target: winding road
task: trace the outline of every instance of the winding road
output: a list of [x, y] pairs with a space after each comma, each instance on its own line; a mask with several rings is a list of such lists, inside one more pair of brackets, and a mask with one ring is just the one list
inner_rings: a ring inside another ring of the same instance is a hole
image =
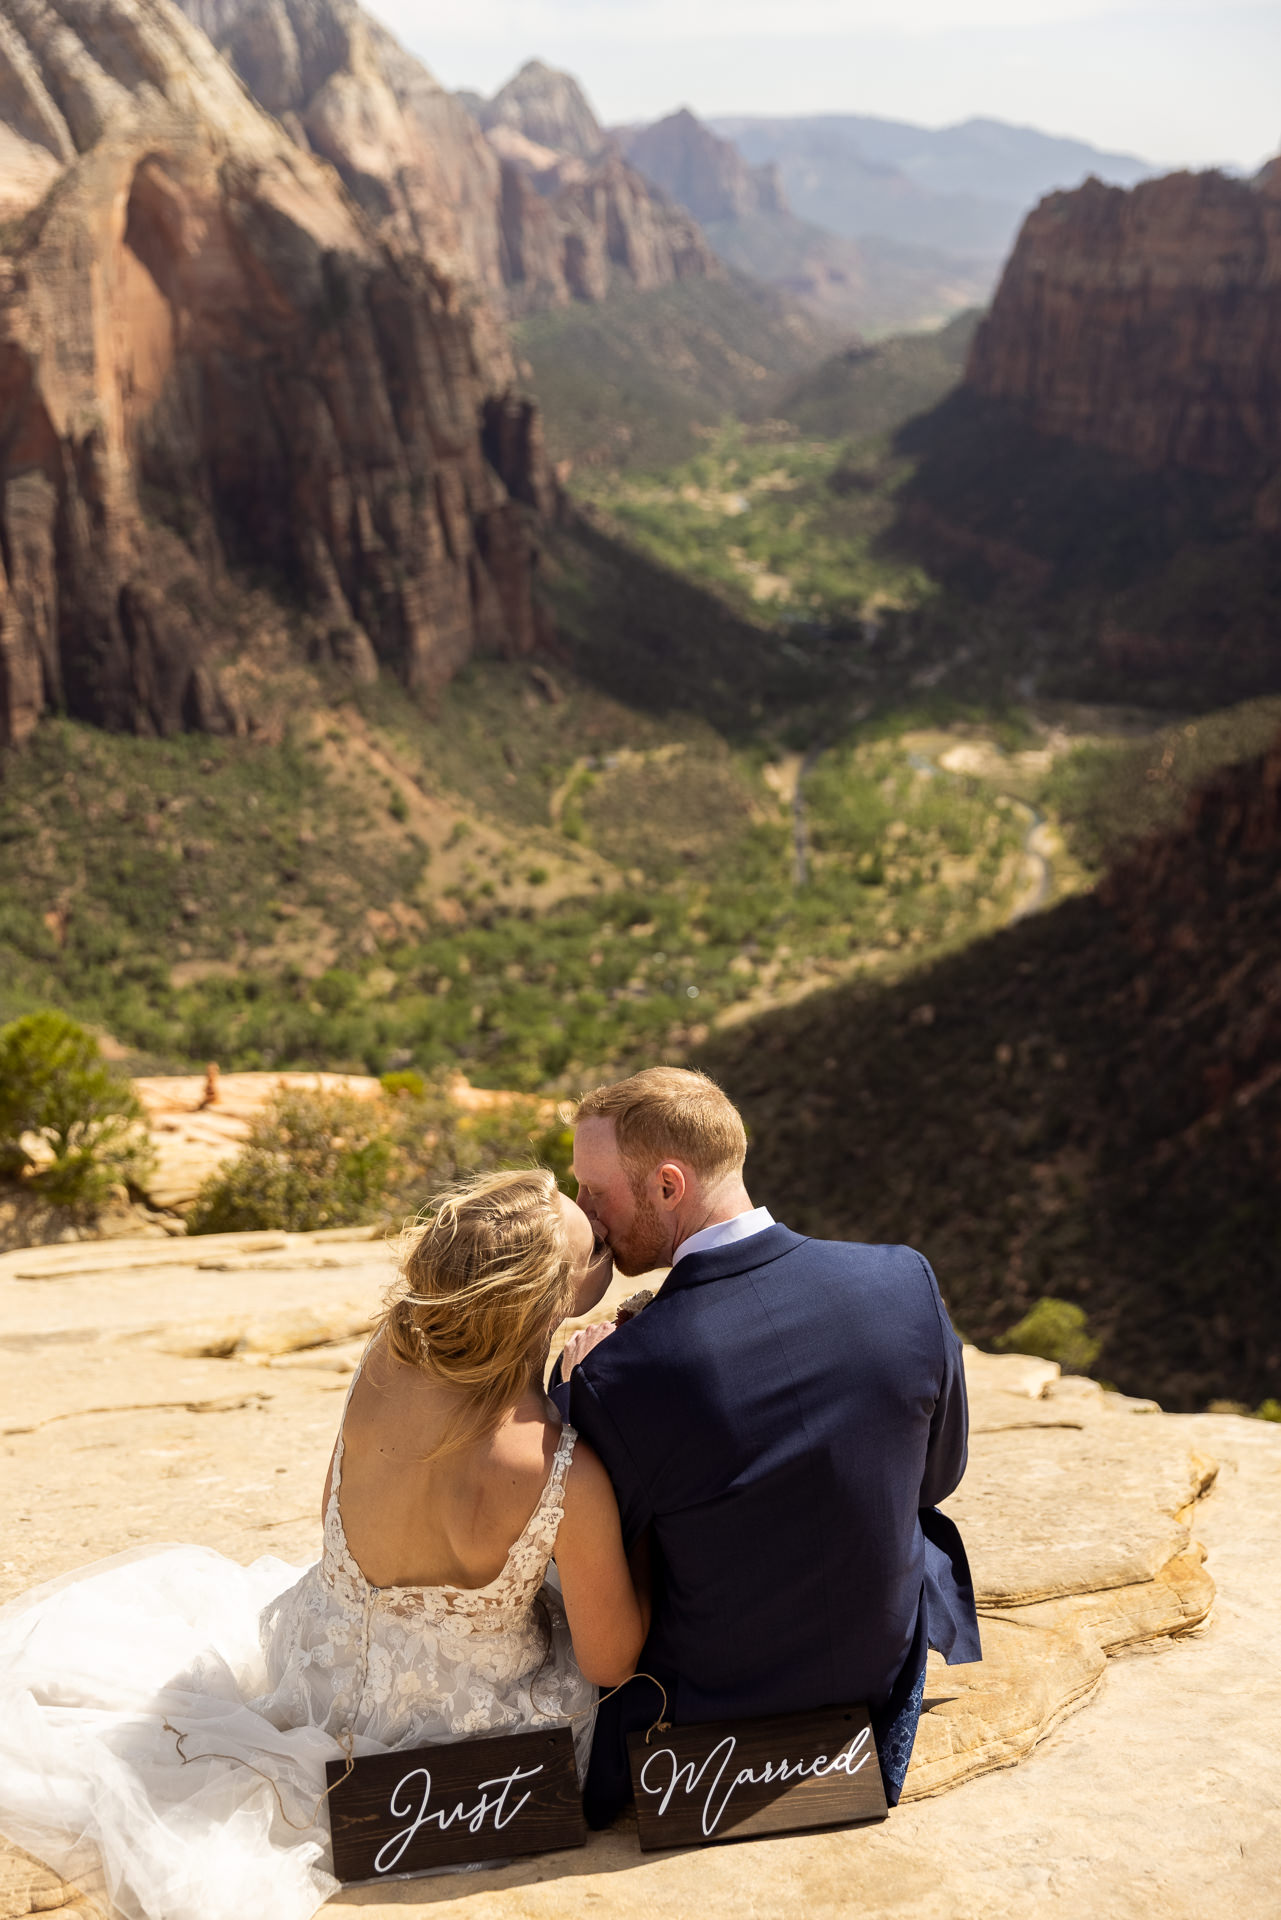
[[1052, 882], [1052, 868], [1044, 846], [1049, 823], [1036, 807], [1011, 795], [1004, 795], [1028, 816], [1029, 825], [1023, 841], [1023, 856], [1033, 871], [1023, 895], [1010, 912], [1008, 924], [1012, 924], [1041, 909], [1048, 901]]
[[[1008, 916], [1006, 924], [1013, 924], [1041, 909], [1048, 901], [1052, 885], [1052, 869], [1045, 844], [1048, 831], [1047, 818], [1032, 804], [1014, 795], [997, 791], [997, 797], [1005, 799], [1027, 818], [1027, 827], [1020, 851], [1031, 872]], [[804, 782], [823, 751], [822, 746], [811, 746], [801, 762], [792, 799], [795, 884], [800, 887], [807, 883], [809, 837], [804, 798]], [[931, 758], [916, 751], [908, 751], [908, 763], [915, 770], [932, 779], [947, 771]]]
[[799, 888], [807, 885], [809, 868], [809, 835], [804, 799], [804, 782], [823, 752], [823, 747], [812, 744], [803, 757], [797, 772], [795, 787], [792, 798], [794, 859], [793, 864], [794, 884]]

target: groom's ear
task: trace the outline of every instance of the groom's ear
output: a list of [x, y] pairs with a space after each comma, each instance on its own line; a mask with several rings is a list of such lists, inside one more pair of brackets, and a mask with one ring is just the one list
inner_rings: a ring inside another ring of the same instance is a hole
[[660, 1198], [663, 1205], [672, 1208], [680, 1204], [685, 1196], [688, 1184], [685, 1172], [676, 1162], [662, 1163], [658, 1170], [658, 1185]]

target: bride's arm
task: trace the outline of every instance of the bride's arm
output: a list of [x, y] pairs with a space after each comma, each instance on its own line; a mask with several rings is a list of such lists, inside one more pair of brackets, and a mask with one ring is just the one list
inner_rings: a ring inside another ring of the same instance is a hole
[[563, 1514], [554, 1551], [575, 1653], [584, 1677], [605, 1688], [619, 1685], [633, 1673], [648, 1631], [650, 1610], [647, 1571], [642, 1555], [634, 1556], [634, 1573], [624, 1548], [617, 1504], [611, 1482], [597, 1454], [579, 1437], [566, 1482]]

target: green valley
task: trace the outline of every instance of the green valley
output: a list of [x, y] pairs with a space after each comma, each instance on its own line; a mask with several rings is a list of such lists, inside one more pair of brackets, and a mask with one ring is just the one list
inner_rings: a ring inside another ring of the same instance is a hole
[[436, 1068], [459, 1065], [478, 1083], [559, 1092], [648, 1059], [697, 1057], [717, 1029], [841, 979], [891, 980], [998, 927], [1024, 908], [1085, 887], [1109, 854], [1137, 789], [1153, 823], [1177, 804], [1178, 779], [1259, 742], [1277, 723], [1269, 702], [1209, 726], [1193, 766], [1186, 732], [1143, 734], [1098, 714], [1005, 713], [994, 722], [955, 707], [871, 716], [805, 751], [762, 726], [754, 738], [727, 739], [697, 718], [647, 716], [599, 694], [564, 670], [478, 663], [426, 714], [385, 685], [358, 702], [320, 698], [279, 740], [138, 740], [57, 721], [8, 762], [0, 799], [0, 842], [11, 877], [0, 921], [0, 1017], [52, 1002], [100, 1024], [143, 1060], [167, 1065], [218, 1059], [224, 1067]]

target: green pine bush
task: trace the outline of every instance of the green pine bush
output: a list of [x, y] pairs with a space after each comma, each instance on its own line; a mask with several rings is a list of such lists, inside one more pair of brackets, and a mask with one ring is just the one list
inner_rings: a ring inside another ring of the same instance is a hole
[[[63, 1013], [47, 1010], [21, 1017], [0, 1030], [0, 1174], [18, 1180], [49, 1204], [87, 1213], [96, 1212], [114, 1188], [138, 1189], [154, 1159], [143, 1128], [144, 1112], [129, 1083], [112, 1072], [92, 1034]], [[33, 1151], [32, 1139], [42, 1143], [47, 1152]]]
[[1058, 1363], [1065, 1373], [1087, 1374], [1097, 1358], [1102, 1342], [1089, 1333], [1087, 1317], [1079, 1305], [1051, 1297], [1044, 1297], [1012, 1328], [994, 1343], [1000, 1350], [1030, 1355]]
[[261, 1229], [307, 1231], [375, 1221], [383, 1215], [397, 1152], [387, 1104], [346, 1093], [326, 1093], [281, 1089], [252, 1123], [248, 1140], [238, 1157], [209, 1177], [201, 1187], [188, 1222], [188, 1233], [202, 1234]]

